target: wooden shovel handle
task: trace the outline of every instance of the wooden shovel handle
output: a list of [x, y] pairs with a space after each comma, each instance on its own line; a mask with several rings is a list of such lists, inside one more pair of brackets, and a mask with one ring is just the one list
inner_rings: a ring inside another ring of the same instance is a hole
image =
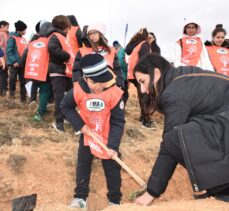
[[[117, 155], [113, 155], [112, 158], [114, 160], [135, 180], [140, 186], [145, 188], [146, 186], [146, 185], [145, 181], [141, 179], [138, 175], [125, 164]], [[90, 131], [90, 135], [93, 139], [95, 141], [107, 152], [108, 152], [108, 149], [106, 145], [97, 137], [92, 133]]]

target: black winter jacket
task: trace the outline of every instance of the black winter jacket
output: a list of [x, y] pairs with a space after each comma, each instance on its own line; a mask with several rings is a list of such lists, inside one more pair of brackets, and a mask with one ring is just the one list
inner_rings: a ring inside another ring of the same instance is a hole
[[[148, 191], [151, 195], [158, 196], [164, 192], [178, 162], [187, 169], [192, 186], [194, 191], [209, 190], [215, 187], [229, 185], [229, 78], [214, 72], [205, 71], [197, 67], [180, 67], [176, 69], [171, 68], [164, 79], [165, 88], [159, 97], [160, 107], [165, 116], [165, 123], [163, 137], [159, 154], [148, 182]], [[207, 76], [194, 76], [195, 73], [208, 74]], [[187, 75], [180, 78], [175, 77], [185, 75]], [[192, 74], [189, 76], [186, 74]]]
[[[107, 146], [112, 149], [118, 151], [118, 150], [123, 132], [124, 128], [125, 120], [125, 114], [124, 109], [121, 109], [120, 103], [124, 103], [122, 97], [119, 102], [111, 111], [110, 122], [110, 129], [108, 138], [108, 142]], [[71, 124], [75, 130], [75, 131], [79, 131], [84, 125], [85, 124], [83, 120], [79, 114], [75, 109], [77, 105], [75, 101], [73, 93], [73, 89], [72, 88], [65, 96], [62, 101], [60, 106], [61, 108], [62, 113], [64, 114], [66, 118]], [[80, 79], [79, 83], [81, 87], [86, 93], [90, 93], [90, 89], [86, 83], [83, 79]]]
[[[65, 72], [66, 67], [65, 62], [69, 61], [70, 55], [68, 52], [64, 51], [62, 47], [60, 42], [56, 36], [55, 34], [51, 35], [48, 45], [48, 49], [50, 58], [49, 63], [48, 72], [51, 73], [57, 73], [62, 75], [66, 75]], [[62, 31], [56, 28], [51, 29], [51, 33], [57, 32], [65, 36], [67, 35]]]

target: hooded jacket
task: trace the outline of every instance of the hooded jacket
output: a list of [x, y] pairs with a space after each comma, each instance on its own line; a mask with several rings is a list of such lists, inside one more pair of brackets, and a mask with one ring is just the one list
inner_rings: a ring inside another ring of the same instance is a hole
[[[203, 43], [200, 33], [201, 35], [201, 28], [199, 24], [198, 25], [196, 21], [187, 20], [183, 28], [183, 35], [176, 41], [173, 54], [173, 62], [175, 67], [184, 66], [188, 66], [184, 63], [182, 63], [182, 48], [180, 43], [180, 39], [189, 37], [190, 38], [200, 38], [200, 39], [202, 43], [202, 49], [200, 57], [198, 62], [196, 66], [201, 68], [205, 70], [209, 70], [213, 71], [213, 67], [212, 66], [210, 60], [208, 56], [207, 49], [205, 48], [204, 41]], [[191, 37], [185, 34], [184, 35], [185, 26], [191, 23], [193, 23], [197, 24], [197, 33], [193, 36]]]
[[18, 52], [15, 38], [11, 36], [22, 37], [18, 32], [11, 32], [9, 35], [9, 37], [7, 41], [6, 53], [7, 61], [7, 65], [11, 65], [11, 66], [15, 63], [21, 64], [21, 58]]

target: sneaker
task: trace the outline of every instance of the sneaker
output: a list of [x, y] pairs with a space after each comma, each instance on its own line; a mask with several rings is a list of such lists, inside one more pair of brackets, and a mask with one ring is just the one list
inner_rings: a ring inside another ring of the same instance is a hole
[[52, 125], [52, 126], [55, 130], [56, 131], [60, 133], [64, 133], [65, 132], [64, 127], [64, 125], [61, 121], [60, 123], [54, 122]]
[[155, 121], [151, 120], [143, 120], [142, 124], [141, 122], [141, 127], [147, 129], [157, 130], [156, 129], [156, 125]]
[[75, 133], [76, 136], [81, 134], [81, 131], [78, 131], [76, 132]]
[[69, 206], [67, 207], [72, 208], [87, 208], [88, 206], [87, 205], [87, 201], [83, 200], [85, 199], [79, 198], [74, 198], [71, 202]]
[[42, 120], [42, 118], [40, 114], [38, 113], [36, 113], [32, 118], [33, 121], [37, 122], [41, 122]]

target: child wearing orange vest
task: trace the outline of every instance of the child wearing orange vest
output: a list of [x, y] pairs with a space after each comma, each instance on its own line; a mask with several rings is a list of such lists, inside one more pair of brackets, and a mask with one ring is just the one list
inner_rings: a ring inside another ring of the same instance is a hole
[[212, 35], [212, 42], [206, 41], [205, 44], [207, 48], [210, 60], [215, 71], [222, 74], [229, 76], [229, 47], [227, 42], [225, 41], [226, 31], [223, 27], [222, 24], [217, 24], [215, 29], [213, 30]]
[[43, 115], [47, 112], [47, 105], [49, 100], [50, 94], [50, 78], [48, 75], [48, 65], [49, 61], [48, 48], [49, 33], [48, 32], [52, 26], [53, 25], [49, 22], [44, 22], [46, 23], [43, 23], [40, 29], [39, 35], [38, 35], [32, 39], [35, 39], [31, 41], [28, 45], [28, 46], [24, 52], [22, 58], [22, 66], [24, 70], [24, 75], [26, 79], [28, 79], [32, 80], [32, 82], [36, 84], [37, 88], [39, 88], [39, 105], [35, 115], [33, 116], [33, 120], [37, 122], [43, 121], [42, 120]]
[[26, 48], [27, 43], [24, 37], [22, 36], [26, 34], [27, 25], [22, 21], [18, 20], [15, 24], [15, 26], [16, 32], [11, 32], [7, 41], [6, 55], [7, 59], [7, 65], [10, 66], [10, 67], [9, 74], [10, 72], [9, 81], [10, 97], [14, 99], [15, 99], [15, 95], [16, 87], [17, 76], [19, 76], [20, 86], [20, 98], [21, 102], [25, 102], [26, 100], [26, 96], [25, 81], [23, 71], [21, 67], [21, 57], [25, 48]]
[[207, 51], [203, 42], [200, 34], [201, 32], [201, 27], [194, 21], [186, 20], [183, 30], [183, 36], [179, 39], [176, 41], [174, 50], [173, 59], [173, 63], [175, 67], [184, 66], [196, 66], [201, 68], [205, 70], [213, 70], [208, 55]]
[[141, 127], [148, 129], [155, 129], [155, 122], [151, 119], [150, 114], [146, 114], [144, 111], [144, 104], [145, 94], [141, 94], [140, 87], [137, 82], [133, 74], [133, 71], [135, 66], [140, 59], [147, 54], [151, 52], [151, 46], [149, 40], [149, 34], [146, 28], [141, 28], [131, 39], [127, 45], [125, 50], [126, 50], [127, 55], [129, 55], [128, 64], [128, 81], [132, 83], [133, 83], [137, 90], [139, 102], [141, 113], [140, 112], [139, 122], [141, 122]]
[[[114, 77], [104, 58], [98, 54], [90, 54], [83, 57], [81, 63], [84, 77], [74, 84], [74, 88], [67, 93], [61, 103], [61, 109], [66, 118], [72, 125], [76, 132], [77, 131], [81, 130], [82, 134], [81, 134], [78, 152], [76, 188], [74, 198], [69, 206], [76, 208], [78, 207], [83, 208], [87, 207], [87, 199], [89, 191], [89, 186], [92, 160], [94, 156], [102, 159], [103, 168], [105, 173], [107, 184], [108, 192], [107, 196], [110, 204], [119, 204], [122, 196], [120, 189], [121, 185], [120, 166], [115, 161], [111, 159], [112, 155], [119, 153], [119, 147], [124, 128], [125, 119], [124, 114], [124, 103], [122, 98], [123, 92], [120, 88], [116, 86]], [[92, 132], [95, 136], [100, 138], [109, 149], [109, 153], [106, 153], [93, 139], [90, 135]], [[77, 106], [80, 112], [79, 114], [75, 108]]]
[[71, 24], [67, 16], [59, 15], [54, 17], [52, 21], [53, 29], [51, 30], [52, 34], [50, 36], [48, 44], [49, 60], [49, 64], [48, 71], [51, 78], [51, 83], [54, 94], [55, 106], [55, 121], [52, 125], [55, 130], [60, 133], [65, 133], [64, 124], [64, 117], [60, 109], [60, 103], [64, 96], [66, 91], [70, 90], [72, 87], [71, 72], [74, 60], [74, 55], [67, 40], [67, 34]]
[[90, 54], [97, 53], [103, 56], [106, 60], [108, 64], [113, 70], [113, 71], [116, 76], [116, 85], [121, 88], [124, 89], [124, 83], [123, 74], [118, 58], [116, 54], [116, 50], [108, 45], [108, 41], [105, 37], [104, 35], [105, 31], [103, 24], [97, 23], [93, 24], [92, 24], [87, 27], [87, 35], [89, 43], [84, 47], [80, 48], [75, 58], [75, 60], [73, 70], [73, 82], [77, 81], [81, 78], [82, 74], [81, 61], [83, 56]]

